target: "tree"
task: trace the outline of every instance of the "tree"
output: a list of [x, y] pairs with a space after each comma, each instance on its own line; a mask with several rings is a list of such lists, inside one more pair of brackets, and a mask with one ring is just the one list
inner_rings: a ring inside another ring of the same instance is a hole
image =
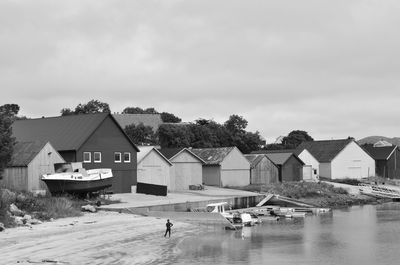
[[284, 146], [284, 149], [294, 149], [298, 147], [302, 142], [308, 141], [312, 141], [314, 140], [311, 136], [310, 137], [306, 131], [298, 130], [294, 130], [287, 135], [289, 136], [284, 137], [282, 141], [282, 145]]
[[232, 115], [226, 123], [220, 124], [212, 120], [202, 119], [201, 118], [192, 123], [184, 125], [182, 124], [163, 124], [159, 129], [160, 146], [165, 147], [186, 147], [190, 146], [196, 148], [220, 147], [235, 146], [244, 153], [248, 153], [252, 151], [257, 150], [261, 147], [263, 141], [258, 132], [249, 132], [245, 131], [248, 122], [242, 117], [237, 115]]
[[191, 139], [193, 138], [190, 129], [185, 125], [165, 124], [161, 124], [158, 130], [159, 140], [159, 141], [162, 148], [183, 147], [190, 147], [191, 145]]
[[62, 116], [77, 114], [81, 114], [102, 113], [111, 113], [110, 107], [109, 107], [108, 103], [106, 103], [96, 100], [91, 100], [85, 104], [81, 104], [81, 103], [77, 105], [74, 111], [68, 108], [64, 108], [60, 111]]
[[138, 107], [126, 107], [122, 112], [122, 114], [144, 114], [145, 112], [142, 108]]
[[133, 143], [140, 145], [152, 145], [157, 144], [157, 137], [155, 133], [153, 131], [151, 126], [146, 126], [142, 124], [144, 123], [141, 123], [136, 126], [135, 124], [134, 124], [126, 126], [124, 130]]
[[246, 128], [248, 124], [248, 121], [243, 118], [242, 116], [237, 115], [233, 114], [235, 115], [231, 115], [224, 125], [227, 129], [233, 133], [244, 133]]
[[155, 108], [151, 107], [150, 108], [146, 108], [144, 111], [145, 114], [159, 114]]
[[61, 116], [64, 116], [71, 115], [75, 114], [74, 111], [73, 111], [69, 108], [63, 108], [61, 111]]
[[80, 114], [99, 113], [110, 113], [111, 111], [109, 106], [107, 103], [101, 102], [97, 100], [92, 100], [85, 104], [79, 104], [75, 109], [75, 114]]
[[12, 135], [12, 128], [11, 126], [17, 115], [19, 111], [19, 106], [15, 104], [7, 104], [0, 106], [0, 173], [6, 168], [11, 159], [13, 151], [13, 147], [15, 143], [15, 139]]
[[0, 107], [0, 113], [1, 113], [8, 116], [9, 117], [15, 117], [18, 113], [20, 109], [19, 105], [15, 104], [6, 104], [1, 106]]
[[164, 123], [178, 123], [182, 121], [180, 118], [171, 113], [166, 112], [162, 112], [161, 114], [161, 118]]

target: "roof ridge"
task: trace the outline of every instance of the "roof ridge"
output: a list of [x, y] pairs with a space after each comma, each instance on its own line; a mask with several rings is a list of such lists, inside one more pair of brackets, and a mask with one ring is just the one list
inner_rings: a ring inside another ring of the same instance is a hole
[[81, 115], [106, 115], [111, 113], [104, 112], [100, 112], [98, 113], [82, 113], [78, 114], [64, 115], [57, 116], [45, 117], [46, 116], [35, 118], [20, 119], [13, 121], [16, 122], [24, 121], [35, 120], [49, 119], [53, 119], [66, 118], [73, 117]]

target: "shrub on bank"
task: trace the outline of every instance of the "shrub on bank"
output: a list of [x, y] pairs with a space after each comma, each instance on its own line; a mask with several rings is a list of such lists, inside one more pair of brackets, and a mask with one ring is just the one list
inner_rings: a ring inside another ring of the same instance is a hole
[[285, 182], [283, 183], [279, 183], [264, 185], [251, 185], [244, 187], [235, 187], [238, 189], [263, 193], [270, 193], [284, 196], [322, 207], [339, 207], [348, 206], [356, 204], [375, 203], [376, 199], [371, 197], [350, 195], [344, 188], [336, 188], [332, 185], [322, 182], [318, 183], [314, 182]]
[[0, 189], [0, 222], [4, 224], [7, 227], [11, 227], [15, 225], [14, 219], [10, 213], [10, 205], [15, 204], [19, 209], [35, 218], [43, 221], [60, 218], [78, 216], [82, 214], [80, 208], [84, 202], [71, 197], [62, 196], [58, 197], [34, 197], [31, 193], [14, 192], [4, 189]]

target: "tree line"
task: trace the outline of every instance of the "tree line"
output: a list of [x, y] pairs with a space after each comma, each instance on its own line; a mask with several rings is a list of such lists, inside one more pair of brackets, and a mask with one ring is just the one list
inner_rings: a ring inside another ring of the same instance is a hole
[[[70, 108], [64, 108], [60, 110], [61, 116], [81, 114], [102, 113], [112, 113], [108, 103], [102, 102], [98, 100], [91, 100], [86, 103], [79, 103], [73, 110]], [[122, 114], [160, 114], [161, 118], [163, 122], [167, 122], [176, 123], [181, 122], [180, 118], [171, 113], [165, 112], [159, 112], [152, 107], [144, 109], [137, 107], [126, 107], [122, 112]]]
[[[236, 114], [231, 115], [228, 120], [221, 124], [213, 120], [200, 118], [192, 122], [182, 123], [180, 118], [171, 113], [165, 112], [159, 112], [153, 108], [127, 107], [121, 112], [124, 114], [160, 114], [161, 118], [163, 122], [157, 131], [153, 131], [152, 127], [142, 124], [134, 125], [136, 124], [129, 125], [123, 128], [128, 137], [137, 145], [158, 145], [164, 148], [187, 147], [200, 148], [221, 147], [236, 146], [242, 153], [249, 153], [256, 150], [265, 149], [270, 150], [275, 149], [294, 149], [300, 144], [305, 141], [313, 141], [313, 139], [306, 131], [298, 130], [293, 131], [283, 138], [282, 143], [265, 145], [265, 142], [258, 132], [251, 132], [246, 130], [248, 122], [245, 118]], [[11, 159], [15, 139], [12, 135], [12, 130], [11, 126], [14, 120], [19, 119], [27, 119], [18, 115], [20, 108], [17, 104], [5, 104], [0, 107], [0, 174], [7, 165]], [[80, 103], [74, 109], [66, 108], [61, 109], [61, 116], [94, 113], [111, 113], [109, 104], [96, 100], [92, 100], [84, 104]]]

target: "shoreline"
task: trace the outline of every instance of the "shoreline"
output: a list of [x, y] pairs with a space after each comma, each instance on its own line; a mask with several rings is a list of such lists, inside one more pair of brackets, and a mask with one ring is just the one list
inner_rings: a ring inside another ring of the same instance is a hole
[[[204, 231], [209, 231], [209, 227], [203, 227], [198, 223], [179, 221], [175, 221], [172, 213], [169, 218], [174, 225], [172, 231], [171, 238], [164, 238], [166, 218], [143, 216], [132, 214], [103, 211], [95, 213], [86, 213], [82, 216], [63, 218], [30, 227], [26, 226], [10, 228], [0, 234], [0, 250], [2, 254], [0, 264], [126, 264], [174, 264], [179, 257], [186, 239], [195, 238], [199, 233], [204, 235]], [[344, 207], [357, 206], [355, 205], [348, 205]]]
[[30, 264], [34, 263], [59, 264], [157, 264], [169, 261], [174, 258], [179, 250], [178, 245], [186, 238], [195, 234], [199, 227], [192, 224], [171, 220], [174, 224], [172, 231], [171, 238], [164, 238], [166, 220], [157, 218], [140, 216], [136, 215], [102, 211], [95, 213], [87, 213], [80, 217], [58, 219], [52, 222], [48, 222], [30, 227], [19, 227], [8, 229], [0, 234], [1, 245], [0, 250], [2, 254], [0, 264]]

